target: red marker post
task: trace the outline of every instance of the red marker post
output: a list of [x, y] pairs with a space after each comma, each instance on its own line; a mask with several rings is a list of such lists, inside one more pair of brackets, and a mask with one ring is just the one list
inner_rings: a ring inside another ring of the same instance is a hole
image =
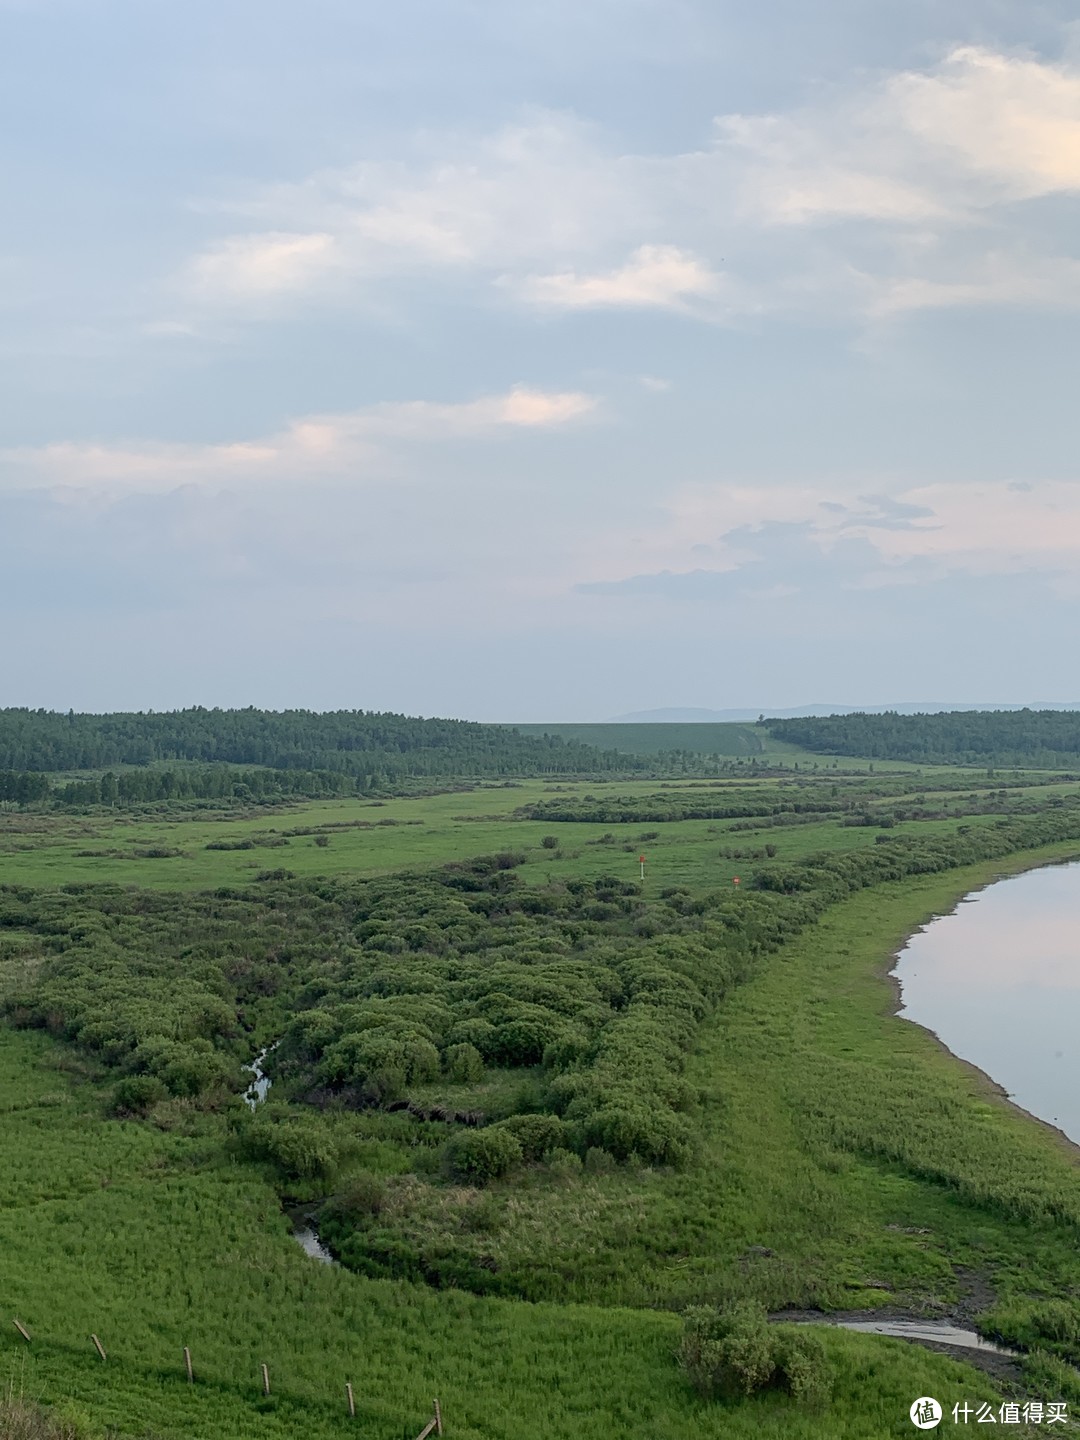
[[641, 879], [644, 880], [645, 876], [645, 862], [646, 858], [643, 854], [639, 856], [640, 871]]
[[733, 880], [733, 885], [737, 888], [740, 883], [740, 877], [734, 875]]

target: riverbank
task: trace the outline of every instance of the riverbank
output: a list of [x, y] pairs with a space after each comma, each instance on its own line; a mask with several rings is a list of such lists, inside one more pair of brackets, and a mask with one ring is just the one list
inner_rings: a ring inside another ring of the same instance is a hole
[[794, 942], [707, 1025], [690, 1076], [713, 1096], [705, 1162], [724, 1175], [725, 1202], [709, 1206], [708, 1227], [731, 1226], [738, 1286], [779, 1309], [781, 1291], [804, 1289], [805, 1305], [831, 1312], [887, 1308], [966, 1321], [981, 1317], [983, 1332], [1013, 1338], [1038, 1297], [1069, 1296], [1080, 1280], [1076, 1251], [1080, 1210], [1080, 1154], [1065, 1136], [1013, 1107], [991, 1079], [955, 1057], [931, 1033], [898, 1018], [891, 968], [904, 937], [994, 878], [1076, 856], [1077, 846], [1064, 844], [1002, 862], [912, 880], [855, 896]]
[[[1025, 1075], [1024, 1055], [1040, 1065], [1051, 1029], [1056, 1027], [1063, 1048], [1080, 1029], [1080, 1013], [1074, 1003], [1070, 978], [1053, 972], [1062, 968], [1062, 946], [1070, 958], [1080, 937], [1080, 875], [1072, 858], [1034, 866], [1025, 865], [968, 891], [957, 903], [918, 928], [894, 957], [890, 976], [896, 999], [895, 1014], [927, 1031], [959, 1064], [970, 1067], [986, 1094], [995, 1096], [1052, 1133], [1075, 1158], [1080, 1159], [1080, 1117], [1073, 1107], [1076, 1074], [1048, 1076], [1042, 1085], [1042, 1075]], [[1024, 989], [1033, 989], [1043, 1013], [1025, 1013], [1018, 1007], [1029, 998]], [[1059, 1124], [1053, 1112], [1059, 1108], [1071, 1111], [1072, 1125]], [[1056, 1011], [1054, 986], [1064, 978], [1066, 989], [1056, 995], [1064, 1010]], [[932, 973], [919, 979], [918, 965], [931, 966]], [[987, 905], [994, 907], [992, 920], [983, 915]], [[1059, 882], [1068, 879], [1068, 887], [1061, 893]], [[1011, 879], [1021, 885], [999, 887]], [[1021, 908], [1015, 920], [1009, 911]]]

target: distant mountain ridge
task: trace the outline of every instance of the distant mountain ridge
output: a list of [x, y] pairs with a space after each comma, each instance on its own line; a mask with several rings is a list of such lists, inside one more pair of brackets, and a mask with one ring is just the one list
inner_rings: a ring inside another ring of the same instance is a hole
[[1080, 711], [1080, 702], [1033, 701], [1026, 704], [991, 702], [982, 703], [960, 702], [908, 702], [878, 706], [811, 705], [777, 710], [766, 707], [721, 710], [687, 707], [676, 707], [624, 714], [613, 718], [607, 723], [618, 724], [683, 723], [753, 723], [763, 714], [768, 718], [820, 718], [835, 715], [896, 713], [905, 715], [968, 712], [1019, 711], [1024, 709], [1039, 710]]

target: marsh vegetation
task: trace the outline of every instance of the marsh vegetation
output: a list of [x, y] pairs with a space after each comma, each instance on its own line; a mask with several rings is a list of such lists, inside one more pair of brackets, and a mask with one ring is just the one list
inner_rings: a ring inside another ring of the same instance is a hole
[[[1080, 785], [1061, 775], [865, 772], [708, 781], [561, 779], [379, 801], [357, 797], [148, 811], [116, 799], [74, 817], [24, 800], [1, 814], [10, 882], [0, 892], [1, 1098], [6, 1157], [0, 1217], [5, 1293], [35, 1338], [0, 1340], [2, 1362], [85, 1428], [240, 1435], [345, 1434], [340, 1392], [352, 1380], [370, 1433], [396, 1439], [440, 1396], [459, 1436], [590, 1436], [616, 1423], [630, 1435], [877, 1436], [897, 1432], [915, 1394], [993, 1399], [1005, 1381], [882, 1338], [830, 1330], [805, 1341], [762, 1327], [764, 1313], [795, 1308], [962, 1317], [1028, 1354], [1044, 1388], [1067, 1389], [1080, 1354], [1080, 1178], [1073, 1155], [890, 1011], [889, 955], [918, 922], [998, 872], [1080, 853]], [[342, 1265], [315, 1264], [292, 1240], [287, 1211], [301, 1205]], [[88, 1369], [79, 1351], [90, 1331], [110, 1336], [110, 1366]], [[274, 1081], [257, 1108], [243, 1103], [253, 1055]], [[189, 1388], [177, 1365], [183, 1344], [195, 1350], [199, 1383]], [[257, 1386], [258, 1364], [271, 1362], [277, 1381], [268, 1401]]]

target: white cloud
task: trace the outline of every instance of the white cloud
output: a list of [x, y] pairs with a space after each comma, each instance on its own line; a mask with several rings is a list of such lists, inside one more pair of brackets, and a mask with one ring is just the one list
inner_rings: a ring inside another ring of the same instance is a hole
[[947, 149], [970, 174], [987, 176], [1002, 185], [1012, 199], [1080, 190], [1080, 71], [1027, 57], [1002, 55], [976, 46], [955, 49], [936, 73], [899, 75], [888, 85], [887, 98], [903, 127], [931, 147]]
[[351, 412], [306, 416], [262, 440], [224, 444], [179, 444], [142, 442], [126, 444], [59, 443], [0, 452], [6, 479], [3, 490], [58, 487], [107, 490], [169, 490], [192, 484], [297, 483], [316, 475], [354, 474], [357, 463], [383, 453], [388, 442], [431, 442], [489, 435], [502, 431], [543, 429], [560, 426], [591, 413], [599, 403], [594, 396], [579, 391], [549, 392], [518, 385], [506, 393], [461, 403], [403, 402], [378, 405]]
[[[925, 69], [880, 76], [788, 112], [720, 115], [701, 149], [655, 154], [627, 152], [575, 117], [541, 112], [488, 136], [445, 134], [418, 137], [409, 160], [319, 170], [297, 183], [254, 189], [221, 212], [244, 227], [213, 241], [189, 262], [180, 285], [189, 305], [225, 309], [332, 295], [335, 303], [386, 296], [386, 280], [491, 286], [495, 296], [554, 311], [619, 308], [686, 311], [713, 322], [749, 314], [802, 313], [857, 320], [934, 306], [1054, 303], [1054, 273], [1073, 262], [1074, 230], [1024, 202], [1080, 193], [1080, 67], [965, 46]], [[411, 304], [419, 289], [413, 282], [397, 303]]]
[[698, 257], [673, 245], [646, 245], [638, 248], [622, 267], [605, 273], [583, 275], [570, 271], [541, 276], [528, 276], [520, 283], [519, 292], [523, 298], [536, 305], [562, 309], [582, 309], [603, 307], [688, 309], [688, 301], [713, 298], [720, 288], [720, 277]]
[[230, 236], [210, 248], [192, 262], [189, 281], [196, 294], [213, 298], [257, 299], [261, 297], [305, 290], [330, 270], [335, 261], [336, 241], [329, 233], [268, 233]]
[[957, 266], [943, 272], [939, 278], [917, 275], [877, 279], [867, 276], [867, 314], [878, 319], [916, 310], [982, 306], [1070, 309], [1080, 307], [1080, 260], [1026, 255], [1022, 253], [989, 252], [972, 260], [966, 267]]
[[589, 128], [570, 116], [542, 113], [483, 138], [443, 134], [418, 138], [412, 163], [366, 163], [315, 172], [300, 182], [263, 188], [239, 198], [224, 212], [244, 217], [245, 232], [220, 239], [192, 260], [182, 285], [200, 292], [209, 277], [220, 293], [242, 300], [251, 293], [249, 268], [253, 260], [271, 280], [280, 272], [289, 284], [315, 291], [344, 274], [358, 282], [388, 276], [480, 269], [494, 276], [500, 268], [595, 252], [647, 220], [641, 209], [650, 199], [623, 172], [637, 160], [613, 157]]
[[962, 222], [1003, 203], [1080, 190], [1080, 70], [973, 47], [952, 50], [939, 65], [926, 72], [902, 72], [864, 90], [809, 109], [785, 114], [724, 116], [716, 121], [719, 146], [741, 160], [738, 194], [742, 210], [768, 224], [804, 224], [859, 219], [891, 223]]

